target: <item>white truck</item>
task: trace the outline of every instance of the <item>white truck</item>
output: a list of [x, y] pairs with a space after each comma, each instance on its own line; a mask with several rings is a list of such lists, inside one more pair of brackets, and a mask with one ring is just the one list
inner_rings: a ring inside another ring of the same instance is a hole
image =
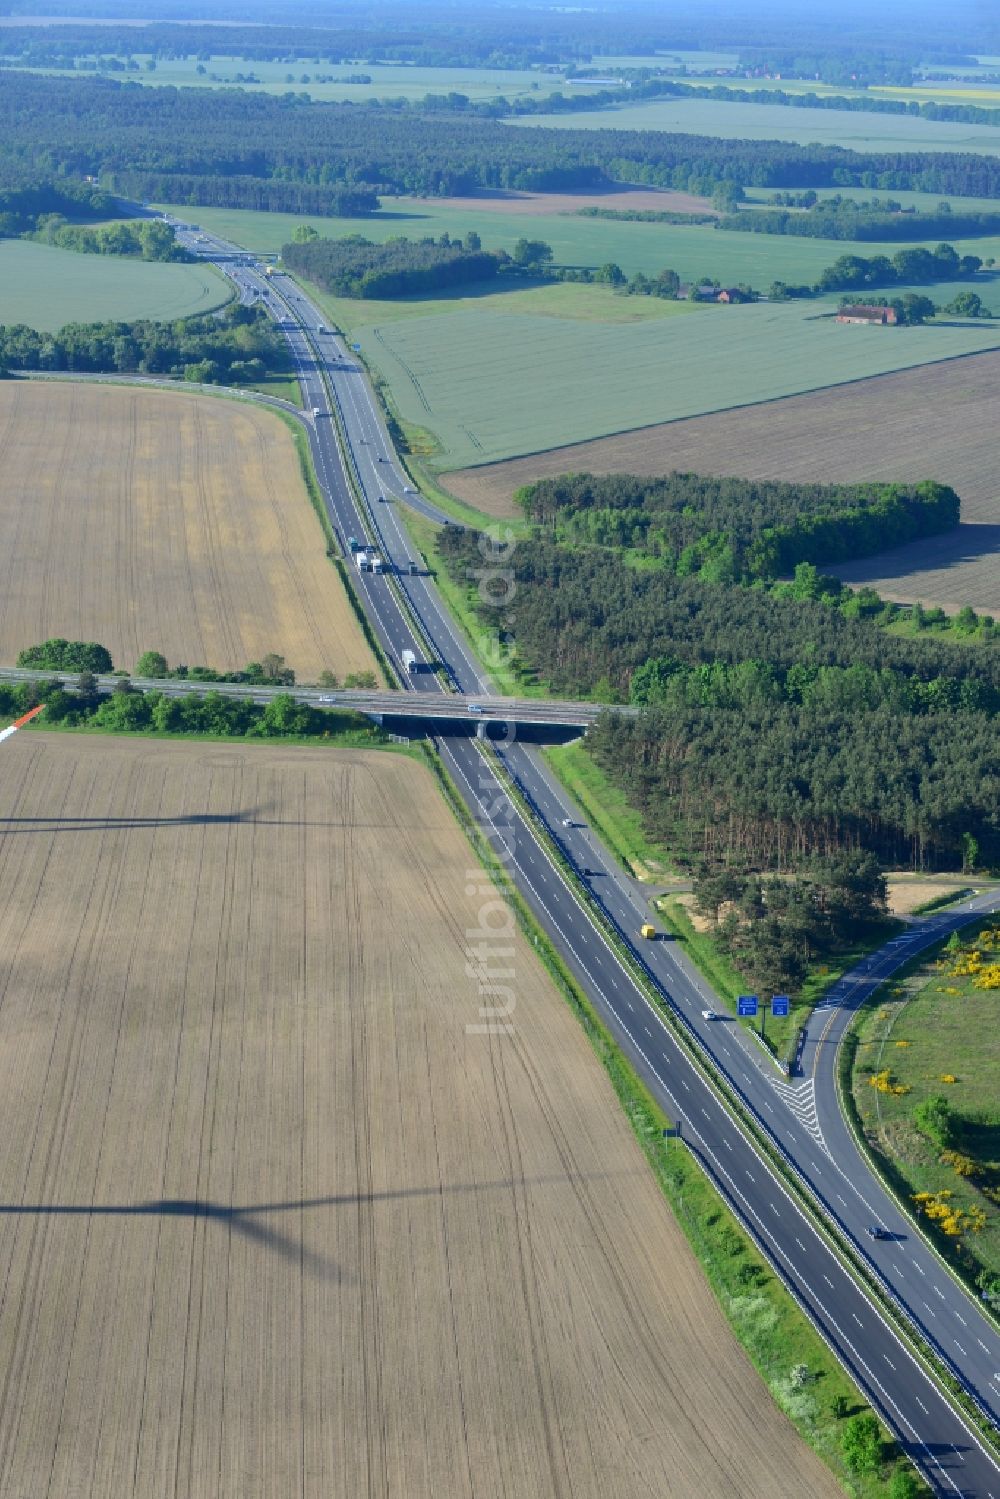
[[355, 555], [355, 560], [360, 571], [367, 571], [370, 567], [370, 562], [368, 554], [365, 550], [358, 550]]
[[372, 558], [372, 569], [373, 573], [382, 574], [385, 570], [385, 563], [383, 558], [375, 554]]
[[407, 673], [414, 674], [417, 670], [417, 660], [415, 652], [411, 649], [405, 649], [402, 653], [402, 663]]

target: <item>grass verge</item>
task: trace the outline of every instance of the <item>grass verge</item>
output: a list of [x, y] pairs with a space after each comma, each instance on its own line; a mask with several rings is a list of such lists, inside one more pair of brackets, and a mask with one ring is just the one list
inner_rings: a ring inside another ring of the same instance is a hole
[[916, 915], [925, 915], [954, 905], [965, 899], [973, 893], [973, 887], [969, 886], [948, 892], [944, 892], [916, 907], [911, 914]]
[[[763, 1379], [775, 1401], [851, 1495], [864, 1499], [882, 1494], [897, 1471], [912, 1471], [893, 1439], [884, 1432], [884, 1461], [878, 1474], [860, 1476], [847, 1471], [840, 1448], [847, 1418], [868, 1408], [864, 1397], [764, 1258], [687, 1149], [675, 1139], [664, 1141], [663, 1130], [672, 1124], [646, 1088], [516, 889], [472, 818], [435, 751], [422, 746], [445, 797], [495, 886], [510, 904], [518, 922], [561, 993], [577, 1017], [606, 1072], [647, 1161], [718, 1298], [732, 1330]], [[929, 1493], [920, 1485], [914, 1495]]]
[[604, 842], [610, 847], [624, 867], [637, 878], [644, 881], [653, 881], [670, 872], [670, 862], [665, 850], [652, 843], [645, 834], [641, 814], [631, 807], [622, 791], [611, 782], [580, 741], [566, 745], [548, 748], [543, 751], [544, 758], [563, 786], [575, 799]]
[[481, 646], [489, 637], [475, 611], [475, 591], [471, 585], [464, 588], [453, 579], [437, 550], [437, 536], [441, 528], [416, 512], [407, 511], [403, 513], [406, 528], [431, 575], [446, 606], [480, 665], [481, 672], [496, 691], [502, 694], [511, 692], [516, 684], [516, 679], [512, 672], [497, 671], [495, 661], [492, 668], [484, 665]]
[[276, 376], [264, 378], [258, 382], [241, 385], [240, 388], [287, 401], [301, 409], [303, 405], [298, 379], [291, 375], [287, 377]]
[[[515, 518], [501, 520], [466, 504], [442, 486], [441, 482], [414, 451], [408, 443], [401, 456], [415, 483], [426, 496], [446, 514], [463, 526], [476, 530], [488, 530], [502, 527], [505, 535], [509, 533], [512, 537], [527, 537], [530, 533], [529, 523], [525, 520]], [[401, 430], [405, 431], [405, 427], [400, 423]]]

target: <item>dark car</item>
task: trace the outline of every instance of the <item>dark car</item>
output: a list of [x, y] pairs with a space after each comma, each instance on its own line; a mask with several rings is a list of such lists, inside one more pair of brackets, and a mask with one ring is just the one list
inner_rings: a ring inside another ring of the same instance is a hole
[[889, 1230], [879, 1225], [869, 1225], [866, 1230], [867, 1234], [873, 1239], [878, 1240], [890, 1240], [893, 1236]]

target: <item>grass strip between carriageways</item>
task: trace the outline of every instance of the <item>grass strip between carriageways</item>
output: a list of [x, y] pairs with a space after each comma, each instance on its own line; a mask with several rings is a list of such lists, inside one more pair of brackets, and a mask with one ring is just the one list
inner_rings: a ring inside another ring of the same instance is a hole
[[624, 868], [634, 877], [669, 881], [673, 876], [657, 867], [667, 862], [667, 855], [647, 839], [643, 830], [641, 814], [630, 806], [624, 794], [606, 775], [589, 754], [580, 740], [569, 744], [544, 748], [543, 757], [560, 782], [582, 809], [605, 843], [614, 853]]
[[[537, 817], [516, 783], [488, 746], [480, 747], [526, 822], [534, 829], [536, 842], [637, 984], [734, 1121], [752, 1141], [762, 1157], [848, 1273], [863, 1290], [917, 1361], [972, 1423], [994, 1451], [1000, 1452], [1000, 1436], [973, 1398], [901, 1309], [844, 1234], [826, 1217], [779, 1141], [772, 1139], [765, 1124], [737, 1094], [680, 1021], [658, 985], [606, 911], [579, 880], [573, 863], [565, 856], [547, 826]], [[786, 1282], [793, 1297], [796, 1293], [790, 1282]]]
[[[867, 1499], [883, 1494], [893, 1471], [910, 1467], [890, 1435], [891, 1459], [876, 1476], [850, 1474], [841, 1459], [840, 1440], [843, 1419], [868, 1402], [842, 1364], [701, 1167], [678, 1140], [663, 1141], [663, 1129], [673, 1124], [645, 1086], [512, 881], [470, 813], [434, 748], [422, 746], [444, 795], [498, 892], [509, 902], [518, 923], [562, 995], [582, 1025], [593, 1050], [604, 1067], [646, 1159], [722, 1307], [728, 1323], [776, 1401], [811, 1448], [829, 1466], [848, 1493]], [[792, 1370], [803, 1363], [808, 1366], [812, 1382], [802, 1391], [793, 1388]], [[822, 1384], [822, 1402], [808, 1392], [813, 1386]]]

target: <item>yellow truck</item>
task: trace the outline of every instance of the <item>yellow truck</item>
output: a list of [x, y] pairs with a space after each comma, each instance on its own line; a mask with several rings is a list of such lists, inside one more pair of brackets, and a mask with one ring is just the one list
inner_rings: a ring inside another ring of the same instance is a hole
[[647, 922], [642, 924], [640, 928], [640, 934], [642, 938], [650, 940], [656, 940], [658, 934], [656, 928], [651, 924]]

